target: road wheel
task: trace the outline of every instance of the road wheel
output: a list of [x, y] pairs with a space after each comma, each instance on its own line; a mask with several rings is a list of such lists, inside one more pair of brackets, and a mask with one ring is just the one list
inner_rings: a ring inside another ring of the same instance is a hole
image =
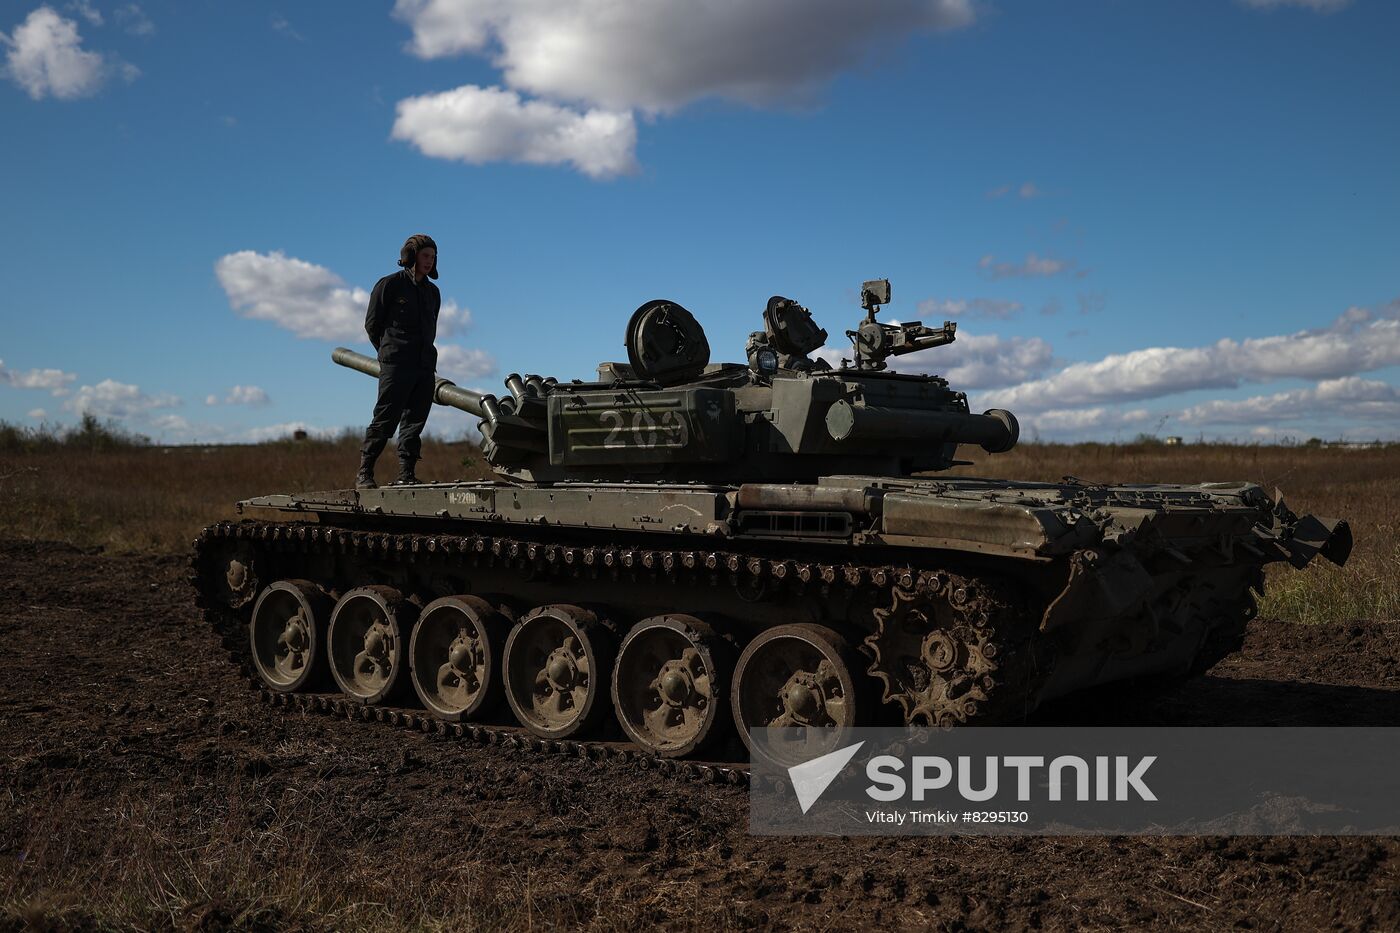
[[355, 588], [345, 593], [336, 605], [329, 628], [329, 654], [331, 671], [342, 692], [353, 700], [368, 705], [386, 704], [399, 697], [407, 686], [408, 644], [417, 609], [392, 587], [374, 585]]
[[468, 594], [437, 599], [424, 608], [414, 629], [409, 650], [412, 684], [424, 707], [437, 718], [449, 721], [472, 720], [494, 707], [503, 693], [500, 667], [504, 645], [510, 629], [509, 621], [485, 600]]
[[615, 647], [614, 634], [591, 612], [572, 605], [549, 605], [530, 611], [512, 630], [505, 645], [505, 692], [514, 716], [532, 733], [543, 738], [563, 738], [589, 734], [608, 710], [608, 689]]
[[636, 744], [661, 757], [683, 757], [705, 747], [724, 734], [729, 714], [727, 695], [734, 662], [727, 646], [706, 623], [686, 615], [665, 615], [644, 620], [630, 630], [620, 646], [612, 680], [613, 704], [624, 731]]
[[[851, 728], [869, 719], [869, 694], [863, 681], [857, 679], [858, 661], [849, 641], [829, 627], [812, 624], [788, 624], [763, 631], [746, 646], [737, 662], [731, 696], [734, 719], [742, 738], [752, 754], [765, 754], [781, 763], [801, 762], [839, 747], [847, 741]], [[751, 730], [769, 728], [768, 741], [760, 749]]]
[[272, 691], [286, 693], [307, 690], [319, 685], [324, 678], [326, 630], [333, 602], [311, 582], [303, 580], [285, 580], [272, 583], [258, 597], [248, 626], [254, 666], [262, 682]]

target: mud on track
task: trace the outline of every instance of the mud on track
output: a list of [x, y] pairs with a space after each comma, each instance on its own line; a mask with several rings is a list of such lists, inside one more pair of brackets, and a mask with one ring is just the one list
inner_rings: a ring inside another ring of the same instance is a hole
[[[1400, 928], [1400, 839], [762, 839], [746, 835], [747, 797], [742, 789], [683, 782], [615, 765], [456, 743], [378, 725], [284, 714], [256, 702], [192, 607], [183, 557], [105, 557], [57, 544], [0, 543], [0, 928], [38, 925], [204, 927], [262, 924], [310, 928], [421, 923], [437, 918], [478, 924], [719, 925], [1056, 928], [1157, 925], [1190, 928]], [[1400, 724], [1400, 626], [1371, 623], [1309, 629], [1261, 621], [1252, 626], [1244, 654], [1156, 700], [1128, 703], [1120, 693], [1085, 696], [1043, 711], [1039, 721], [1160, 724]]]

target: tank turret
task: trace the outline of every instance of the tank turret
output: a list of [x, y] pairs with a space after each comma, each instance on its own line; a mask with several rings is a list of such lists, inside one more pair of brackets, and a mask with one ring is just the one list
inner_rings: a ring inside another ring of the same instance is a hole
[[[774, 295], [763, 312], [764, 329], [749, 336], [745, 363], [710, 364], [710, 345], [698, 320], [676, 301], [650, 300], [634, 312], [626, 328], [627, 362], [600, 363], [596, 380], [564, 382], [512, 373], [505, 378], [507, 393], [499, 398], [437, 379], [434, 400], [479, 416], [485, 458], [503, 476], [528, 481], [688, 480], [718, 483], [751, 480], [799, 482], [837, 473], [897, 476], [952, 467], [958, 443], [977, 444], [993, 454], [1012, 449], [1020, 432], [1014, 415], [1002, 409], [973, 414], [964, 395], [938, 376], [889, 371], [888, 358], [950, 343], [957, 337], [953, 321], [934, 329], [917, 322], [890, 325], [875, 320], [880, 306], [890, 301], [889, 280], [874, 280], [861, 287], [866, 318], [850, 332], [854, 358], [836, 367], [813, 355], [828, 337], [804, 307], [790, 299]], [[340, 347], [331, 355], [335, 362], [371, 375], [379, 373], [376, 361]]]

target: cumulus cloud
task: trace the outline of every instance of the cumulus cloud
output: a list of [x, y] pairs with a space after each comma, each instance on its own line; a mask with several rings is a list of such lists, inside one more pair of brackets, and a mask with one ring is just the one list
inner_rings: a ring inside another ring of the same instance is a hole
[[1051, 344], [1038, 337], [1004, 337], [992, 334], [982, 335], [960, 331], [955, 342], [944, 347], [925, 350], [900, 358], [897, 366], [901, 371], [938, 372], [959, 389], [978, 389], [1009, 385], [1044, 371], [1054, 359]]
[[1400, 425], [1400, 390], [1385, 382], [1349, 376], [1318, 382], [1315, 386], [1237, 400], [1215, 400], [1190, 407], [1181, 413], [1180, 420], [1192, 424], [1254, 424], [1303, 419], [1329, 420], [1340, 418], [1390, 421]]
[[1350, 4], [1351, 0], [1238, 0], [1242, 5], [1257, 9], [1275, 9], [1285, 7], [1293, 7], [1313, 10], [1320, 13], [1331, 13], [1341, 10]]
[[502, 160], [547, 165], [570, 165], [596, 179], [635, 171], [636, 111], [651, 116], [673, 112], [701, 98], [720, 98], [758, 106], [807, 102], [832, 78], [914, 33], [956, 29], [974, 20], [973, 0], [765, 0], [759, 4], [743, 0], [649, 0], [643, 4], [613, 0], [398, 0], [393, 14], [412, 28], [409, 52], [427, 60], [466, 53], [487, 56], [501, 72], [502, 87], [469, 86], [400, 101], [393, 136], [410, 142], [426, 155], [477, 164]]
[[[1054, 359], [1051, 345], [1041, 338], [1007, 337], [996, 335], [980, 335], [959, 330], [956, 341], [952, 344], [920, 351], [895, 358], [892, 365], [899, 372], [943, 375], [957, 389], [978, 389], [1011, 385], [1044, 371]], [[852, 352], [850, 347], [827, 346], [813, 354], [838, 367], [842, 359], [851, 357]]]
[[1043, 277], [1051, 277], [1071, 270], [1075, 264], [1069, 261], [1039, 256], [1031, 251], [1023, 262], [999, 261], [992, 255], [985, 255], [978, 261], [978, 267], [988, 276], [993, 279]]
[[155, 411], [180, 405], [182, 399], [170, 394], [148, 395], [137, 386], [108, 379], [93, 385], [82, 385], [63, 404], [64, 409], [79, 415], [91, 414], [102, 419], [142, 420]]
[[985, 395], [986, 404], [1014, 409], [1043, 410], [1056, 406], [1077, 407], [1116, 401], [1154, 398], [1195, 389], [1235, 387], [1241, 384], [1287, 378], [1334, 379], [1400, 364], [1400, 301], [1376, 311], [1351, 307], [1326, 328], [1238, 341], [1227, 339], [1200, 348], [1156, 347], [1107, 356], [1097, 361], [1071, 364], [1056, 374]]
[[259, 386], [234, 385], [230, 390], [227, 395], [221, 398], [215, 394], [208, 395], [205, 400], [206, 406], [229, 405], [244, 405], [252, 407], [263, 407], [269, 405], [271, 400], [267, 392]]
[[428, 156], [477, 164], [495, 161], [509, 161], [545, 165], [569, 164], [590, 177], [605, 178], [635, 171], [636, 126], [631, 113], [596, 108], [582, 111], [540, 100], [524, 100], [514, 91], [468, 85], [445, 92], [400, 100], [391, 137], [409, 142]]
[[1152, 412], [1142, 408], [1124, 409], [1099, 406], [1090, 408], [1070, 409], [1052, 409], [1035, 413], [1021, 420], [1023, 433], [1029, 431], [1059, 436], [1088, 436], [1107, 431], [1141, 427], [1154, 417]]
[[918, 303], [918, 313], [925, 318], [941, 317], [945, 319], [957, 319], [970, 316], [1005, 320], [1019, 315], [1023, 309], [1023, 305], [1018, 301], [986, 298], [974, 298], [970, 299], [927, 299]]
[[972, 0], [766, 0], [758, 4], [747, 0], [651, 0], [642, 4], [617, 0], [398, 0], [394, 14], [412, 27], [411, 52], [426, 59], [465, 53], [490, 54], [508, 86], [545, 99], [577, 102], [610, 110], [673, 111], [700, 98], [717, 97], [759, 105], [804, 99], [838, 73], [866, 60], [877, 50], [914, 32], [956, 29], [974, 20]]
[[47, 6], [39, 6], [9, 35], [0, 32], [0, 44], [6, 51], [4, 74], [19, 85], [36, 101], [50, 96], [60, 99], [73, 99], [95, 94], [110, 75], [116, 74], [130, 81], [140, 74], [138, 69], [113, 57], [83, 48], [76, 21], [62, 16]]
[[[234, 311], [244, 317], [272, 322], [301, 337], [334, 341], [353, 342], [365, 339], [364, 320], [370, 293], [363, 288], [350, 286], [330, 269], [276, 251], [266, 254], [245, 250], [221, 257], [215, 264], [216, 275]], [[470, 312], [445, 299], [439, 315], [438, 336], [447, 336], [470, 323]]]
[[494, 375], [497, 370], [497, 362], [491, 354], [479, 349], [472, 349], [450, 344], [438, 346], [438, 357], [437, 370], [440, 375], [455, 381], [473, 379]]
[[36, 408], [28, 411], [28, 417], [33, 420], [42, 421], [47, 417], [47, 413], [45, 409], [41, 408]]
[[3, 360], [0, 360], [0, 385], [7, 385], [15, 388], [47, 390], [57, 396], [66, 394], [68, 386], [77, 379], [76, 375], [52, 368], [21, 371], [10, 370], [5, 367]]

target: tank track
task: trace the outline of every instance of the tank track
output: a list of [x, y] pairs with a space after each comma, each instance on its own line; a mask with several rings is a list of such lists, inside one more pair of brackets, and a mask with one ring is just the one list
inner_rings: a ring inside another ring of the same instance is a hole
[[626, 742], [540, 739], [519, 726], [443, 722], [420, 710], [362, 705], [335, 694], [274, 692], [260, 682], [251, 660], [246, 623], [238, 608], [248, 605], [260, 581], [248, 579], [245, 593], [230, 593], [214, 563], [220, 550], [255, 557], [257, 552], [358, 557], [395, 562], [443, 559], [549, 575], [589, 575], [621, 580], [645, 574], [667, 579], [742, 587], [864, 591], [873, 598], [875, 633], [866, 639], [867, 672], [884, 686], [884, 702], [901, 706], [907, 718], [914, 704], [932, 712], [931, 723], [991, 722], [1005, 710], [1025, 705], [1037, 678], [1019, 678], [1011, 691], [1019, 695], [993, 704], [984, 701], [1003, 678], [993, 678], [998, 664], [982, 664], [974, 690], [947, 697], [904, 702], [881, 660], [881, 630], [914, 594], [973, 592], [951, 611], [991, 638], [988, 621], [995, 619], [997, 642], [1005, 642], [1017, 620], [1028, 631], [1015, 633], [1014, 645], [1028, 640], [1035, 623], [1028, 614], [1010, 611], [1019, 601], [1005, 594], [1009, 586], [984, 583], [980, 588], [968, 578], [937, 571], [887, 565], [820, 563], [711, 550], [671, 550], [599, 545], [566, 545], [481, 534], [441, 535], [353, 530], [316, 524], [226, 521], [206, 527], [195, 541], [190, 580], [206, 622], [218, 633], [230, 658], [263, 702], [278, 708], [379, 723], [478, 744], [577, 757], [596, 762], [618, 761], [688, 780], [747, 785], [748, 765], [661, 758]]

